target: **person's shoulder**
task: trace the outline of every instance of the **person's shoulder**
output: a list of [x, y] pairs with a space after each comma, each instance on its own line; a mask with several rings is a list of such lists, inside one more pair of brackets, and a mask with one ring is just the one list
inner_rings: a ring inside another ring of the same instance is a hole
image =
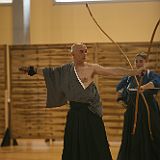
[[73, 66], [73, 63], [67, 63], [60, 66], [63, 68], [69, 68]]
[[131, 76], [124, 76], [119, 80], [122, 82], [127, 82], [127, 83], [131, 81], [132, 79], [133, 78], [135, 77]]
[[156, 71], [152, 70], [149, 70], [148, 68], [147, 73], [148, 74], [157, 74]]
[[90, 71], [95, 72], [95, 69], [96, 71], [99, 65], [95, 63], [85, 63], [86, 69], [87, 67]]
[[58, 71], [59, 72], [64, 71], [64, 72], [68, 71], [71, 67], [72, 66], [74, 65], [71, 63], [65, 63], [67, 64], [63, 64], [58, 66], [55, 66], [48, 68], [54, 71]]
[[148, 77], [153, 76], [158, 76], [159, 78], [160, 75], [160, 73], [159, 75], [156, 71], [152, 70], [147, 70], [148, 72], [147, 73]]
[[89, 67], [94, 68], [100, 66], [96, 63], [87, 63], [86, 61], [85, 65]]

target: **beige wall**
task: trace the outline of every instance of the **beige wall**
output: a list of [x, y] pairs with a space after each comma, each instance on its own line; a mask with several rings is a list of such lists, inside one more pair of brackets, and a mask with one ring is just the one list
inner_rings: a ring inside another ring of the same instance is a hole
[[10, 6], [4, 5], [0, 5], [0, 44], [12, 44], [12, 7]]
[[[85, 42], [104, 42], [108, 41], [105, 37], [97, 28], [90, 17], [86, 8], [85, 5], [53, 5], [51, 0], [32, 0], [31, 3], [31, 39], [32, 43], [61, 43], [82, 41]], [[99, 23], [110, 36], [116, 41], [128, 42], [129, 41], [146, 41], [150, 40], [151, 33], [156, 23], [160, 17], [160, 2], [148, 3], [115, 3], [95, 4], [89, 5], [95, 17]], [[156, 36], [154, 40], [160, 40], [160, 37]], [[159, 31], [160, 34], [160, 28]]]
[[[64, 43], [81, 42], [79, 41], [88, 42], [108, 42], [105, 36], [101, 33], [93, 22], [85, 6], [86, 5], [53, 5], [53, 0], [31, 0], [31, 21], [30, 25], [31, 33], [31, 43], [35, 44], [42, 43]], [[149, 41], [154, 27], [160, 16], [160, 2], [145, 2], [133, 3], [117, 3], [91, 4], [90, 7], [94, 15], [98, 22], [102, 27], [115, 41], [124, 42], [145, 41]], [[12, 6], [0, 6], [0, 43], [12, 43]], [[157, 35], [160, 34], [160, 26], [154, 40], [159, 41], [160, 37]]]

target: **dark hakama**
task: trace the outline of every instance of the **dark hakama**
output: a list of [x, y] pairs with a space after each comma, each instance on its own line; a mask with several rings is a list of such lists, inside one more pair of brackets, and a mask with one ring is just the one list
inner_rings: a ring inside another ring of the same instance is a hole
[[[135, 133], [134, 135], [132, 134], [134, 121], [135, 117], [134, 116], [135, 110], [136, 96], [136, 92], [130, 91], [127, 98], [127, 109], [124, 115], [124, 125], [123, 129], [122, 142], [118, 156], [117, 160], [160, 160], [160, 112], [158, 104], [155, 98], [155, 96], [157, 92], [157, 90], [147, 90], [143, 93], [146, 99], [149, 106], [151, 121], [150, 119], [151, 128], [153, 139], [152, 138], [149, 131], [148, 118], [147, 110], [143, 100], [141, 96], [139, 98], [138, 111], [136, 127]], [[152, 81], [155, 87], [159, 87], [160, 85], [160, 76], [154, 73], [155, 72], [150, 72], [143, 77], [143, 80], [142, 84], [145, 84], [151, 81]], [[136, 88], [136, 86], [134, 78], [131, 78], [129, 85], [130, 88]], [[125, 77], [117, 87], [117, 89], [120, 89], [123, 85], [123, 88], [126, 80], [127, 80]]]
[[83, 103], [71, 102], [70, 105], [70, 109], [68, 113], [65, 131], [64, 140], [64, 147], [63, 151], [62, 160], [112, 160], [111, 154], [109, 149], [109, 145], [108, 143], [102, 118], [93, 113], [88, 109], [88, 105], [87, 103]]
[[62, 160], [112, 160], [111, 154], [108, 143], [102, 118], [102, 105], [100, 97], [98, 91], [94, 82], [93, 82], [87, 87], [84, 86], [77, 74], [73, 63], [67, 64], [63, 66], [55, 68], [45, 68], [43, 71], [47, 89], [47, 107], [58, 107], [67, 103], [67, 101], [71, 102], [70, 105], [70, 109], [68, 113], [65, 131], [64, 136], [64, 147], [63, 151]]

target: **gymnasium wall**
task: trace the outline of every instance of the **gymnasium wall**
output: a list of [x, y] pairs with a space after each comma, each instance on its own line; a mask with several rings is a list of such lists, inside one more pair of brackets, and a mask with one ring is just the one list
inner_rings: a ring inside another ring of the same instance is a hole
[[[55, 44], [51, 45], [30, 45], [10, 46], [11, 66], [11, 118], [12, 134], [14, 138], [47, 138], [62, 139], [63, 137], [65, 121], [66, 115], [69, 108], [68, 105], [59, 108], [51, 109], [46, 109], [46, 90], [44, 82], [43, 76], [38, 75], [31, 77], [30, 76], [21, 74], [18, 70], [18, 67], [22, 65], [33, 65], [41, 68], [48, 67], [52, 67], [66, 63], [71, 62], [71, 56], [69, 51], [71, 44]], [[123, 114], [125, 110], [121, 105], [116, 102], [115, 87], [121, 77], [111, 76], [109, 77], [99, 76], [94, 80], [97, 84], [102, 100], [104, 109], [104, 114], [103, 119], [105, 123], [106, 131], [110, 140], [120, 140], [122, 132], [123, 120]], [[104, 66], [114, 66], [129, 67], [127, 63], [124, 58], [117, 49], [112, 43], [87, 43], [88, 49], [88, 61], [98, 63]], [[120, 43], [120, 45], [127, 55], [132, 63], [134, 57], [137, 52], [142, 51], [147, 51], [148, 47], [148, 43]], [[157, 63], [156, 64], [153, 69], [160, 73], [160, 52], [159, 43], [154, 43], [150, 56], [150, 60]]]
[[[31, 0], [30, 27], [30, 44], [58, 44], [62, 43], [85, 42], [89, 43], [94, 42], [110, 42], [106, 38], [98, 29], [92, 20], [84, 4], [82, 5], [55, 5], [52, 0]], [[145, 42], [149, 41], [154, 27], [159, 18], [160, 12], [160, 2], [137, 2], [133, 3], [129, 2], [130, 3], [112, 3], [90, 4], [90, 7], [95, 18], [100, 25], [115, 41], [120, 42]], [[1, 21], [0, 30], [0, 44], [13, 44], [13, 21], [12, 6], [0, 5], [0, 23]], [[158, 34], [156, 34], [154, 41], [159, 41]], [[159, 33], [160, 29], [158, 29], [157, 33]]]

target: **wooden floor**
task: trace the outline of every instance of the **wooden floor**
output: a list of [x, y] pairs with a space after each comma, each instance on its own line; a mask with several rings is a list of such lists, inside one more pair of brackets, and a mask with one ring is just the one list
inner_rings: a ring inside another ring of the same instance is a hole
[[[61, 160], [61, 155], [63, 146], [63, 142], [59, 141], [51, 142], [47, 142], [47, 143], [43, 140], [28, 140], [24, 139], [26, 140], [17, 140], [18, 144], [18, 146], [12, 146], [4, 147], [0, 147], [0, 160]], [[119, 147], [119, 143], [117, 142], [110, 142], [110, 145], [112, 153], [114, 159], [112, 160], [116, 160], [116, 158], [118, 151]]]

